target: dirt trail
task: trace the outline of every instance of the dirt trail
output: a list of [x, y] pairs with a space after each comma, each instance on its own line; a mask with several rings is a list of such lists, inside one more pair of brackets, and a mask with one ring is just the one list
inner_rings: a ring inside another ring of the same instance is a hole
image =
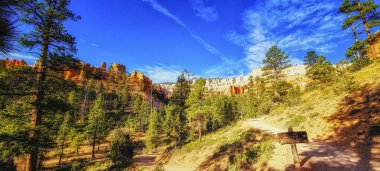
[[[346, 149], [332, 146], [326, 143], [310, 140], [312, 142], [305, 144], [297, 144], [298, 152], [300, 155], [302, 170], [312, 170], [319, 171], [317, 170], [325, 171], [329, 170], [352, 171], [357, 171], [380, 170], [380, 161], [377, 153], [379, 149], [373, 147], [371, 151], [363, 151], [363, 153], [369, 153], [367, 154], [358, 154], [355, 150], [351, 149]], [[293, 170], [293, 161], [290, 148], [290, 145], [281, 145], [277, 142], [275, 145], [276, 148], [274, 152], [273, 158], [269, 161], [268, 165], [273, 168], [277, 170]], [[272, 134], [276, 134], [280, 132], [286, 132], [287, 129], [265, 123], [264, 119], [251, 119], [246, 122], [253, 127], [264, 131]], [[361, 162], [366, 161], [368, 162]]]
[[[297, 144], [298, 152], [300, 157], [302, 169], [300, 170], [325, 171], [373, 171], [380, 171], [380, 137], [378, 137], [373, 139], [373, 144], [371, 149], [366, 149], [359, 151], [352, 148], [347, 148], [337, 147], [321, 141], [309, 140], [310, 142], [306, 144]], [[163, 168], [168, 171], [177, 171], [196, 170], [205, 157], [212, 154], [208, 153], [214, 150], [204, 150], [204, 153], [188, 154], [179, 158], [172, 158], [173, 163], [167, 163]], [[269, 170], [295, 170], [293, 166], [293, 160], [291, 152], [290, 145], [282, 145], [278, 143], [275, 143], [275, 150], [272, 158], [268, 163]], [[270, 134], [275, 135], [280, 132], [285, 132], [288, 130], [285, 128], [267, 123], [262, 119], [250, 119], [245, 121], [243, 125], [261, 130]], [[135, 158], [135, 160], [139, 166], [143, 166], [144, 170], [153, 170], [156, 164], [155, 160], [156, 156], [149, 156], [143, 155]], [[231, 133], [230, 129], [227, 133]]]

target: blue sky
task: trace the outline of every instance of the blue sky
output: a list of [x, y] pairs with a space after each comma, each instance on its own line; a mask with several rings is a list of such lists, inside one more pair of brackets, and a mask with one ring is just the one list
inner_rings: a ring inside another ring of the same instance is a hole
[[[350, 31], [341, 31], [341, 24], [345, 17], [337, 13], [337, 9], [342, 1], [319, 0], [180, 0], [98, 0], [94, 1], [83, 0], [71, 2], [70, 9], [83, 18], [77, 22], [67, 22], [66, 25], [69, 32], [77, 38], [77, 57], [93, 65], [100, 65], [104, 60], [107, 64], [118, 63], [126, 65], [128, 71], [138, 70], [149, 76], [156, 82], [166, 82], [175, 81], [181, 70], [186, 69], [199, 76], [207, 77], [228, 77], [242, 75], [246, 75], [254, 69], [260, 67], [266, 52], [272, 45], [277, 45], [290, 55], [294, 64], [301, 64], [303, 58], [308, 50], [315, 50], [335, 63], [344, 57], [344, 53], [353, 41]], [[24, 51], [11, 53], [10, 56], [21, 58], [26, 58], [29, 63], [35, 59]]]

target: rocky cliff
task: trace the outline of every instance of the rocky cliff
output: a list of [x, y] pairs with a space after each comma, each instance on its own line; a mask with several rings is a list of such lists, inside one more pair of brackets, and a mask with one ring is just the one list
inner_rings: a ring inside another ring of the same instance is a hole
[[[206, 79], [206, 87], [210, 90], [222, 93], [222, 94], [237, 95], [242, 94], [246, 92], [245, 86], [247, 85], [249, 81], [249, 77], [251, 76], [254, 78], [263, 74], [263, 72], [260, 67], [249, 74], [250, 75], [244, 76], [235, 77], [227, 78], [212, 78]], [[306, 81], [305, 77], [306, 71], [304, 64], [299, 66], [295, 66], [288, 68], [283, 71], [284, 72], [286, 76], [286, 80], [296, 83], [300, 85], [306, 85]], [[175, 84], [166, 83], [164, 84], [160, 84], [160, 86], [166, 89], [166, 92], [172, 92], [174, 88]]]
[[27, 64], [24, 60], [20, 60], [20, 61], [17, 59], [10, 60], [9, 58], [5, 58], [5, 59], [0, 60], [1, 61], [4, 66], [5, 64], [5, 68], [8, 68], [16, 66], [27, 66]]

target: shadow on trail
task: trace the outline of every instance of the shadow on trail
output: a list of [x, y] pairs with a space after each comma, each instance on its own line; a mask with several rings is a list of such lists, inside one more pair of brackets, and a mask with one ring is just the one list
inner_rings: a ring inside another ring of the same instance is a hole
[[[327, 122], [334, 123], [333, 127], [335, 134], [323, 139], [328, 145], [321, 146], [317, 145], [311, 146], [311, 150], [302, 152], [299, 156], [303, 157], [302, 165], [307, 168], [312, 168], [312, 170], [319, 170], [323, 171], [330, 170], [338, 170], [342, 171], [349, 170], [361, 171], [368, 170], [380, 170], [380, 128], [379, 124], [380, 118], [380, 84], [373, 86], [366, 85], [360, 90], [344, 98], [341, 103], [337, 113], [327, 118]], [[318, 160], [314, 162], [307, 162], [314, 157], [320, 157], [324, 160]], [[286, 170], [294, 170], [290, 166]]]
[[[273, 135], [262, 131], [257, 129], [251, 129], [251, 130], [242, 135], [241, 139], [237, 141], [227, 144], [220, 146], [218, 150], [214, 154], [210, 156], [203, 162], [199, 166], [196, 170], [230, 170], [230, 165], [237, 164], [241, 166], [233, 166], [238, 168], [238, 170], [257, 170], [257, 168], [252, 167], [252, 163], [242, 160], [243, 156], [239, 155], [245, 155], [246, 152], [254, 146], [254, 145], [266, 140], [273, 139]], [[271, 171], [275, 169], [267, 168], [264, 169], [260, 169], [262, 170]], [[236, 162], [239, 160], [241, 162]]]

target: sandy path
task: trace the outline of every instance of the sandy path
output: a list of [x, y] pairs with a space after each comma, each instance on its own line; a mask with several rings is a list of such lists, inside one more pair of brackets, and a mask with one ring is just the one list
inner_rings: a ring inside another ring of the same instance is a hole
[[[375, 147], [370, 151], [362, 153], [369, 153], [367, 154], [359, 154], [352, 149], [346, 149], [335, 147], [323, 142], [317, 142], [310, 140], [312, 142], [305, 144], [297, 144], [298, 152], [300, 155], [302, 170], [322, 170], [320, 171], [335, 170], [343, 171], [347, 170], [358, 171], [376, 170], [380, 170], [379, 165], [380, 161], [378, 150], [379, 147]], [[275, 149], [273, 157], [269, 162], [269, 166], [277, 170], [293, 170], [292, 167], [293, 161], [291, 152], [290, 145], [281, 145], [278, 143], [275, 144], [276, 149]], [[264, 131], [272, 134], [276, 134], [280, 132], [286, 132], [287, 129], [265, 123], [262, 119], [251, 119], [246, 122], [253, 127]]]

